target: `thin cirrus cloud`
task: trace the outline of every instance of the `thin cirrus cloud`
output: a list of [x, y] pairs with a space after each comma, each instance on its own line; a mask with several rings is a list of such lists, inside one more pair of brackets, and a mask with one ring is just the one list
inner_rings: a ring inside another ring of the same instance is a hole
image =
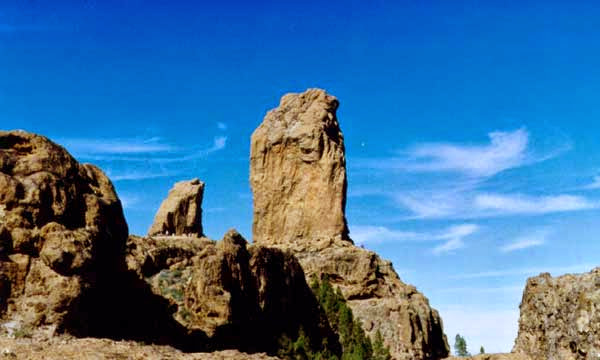
[[573, 264], [575, 265], [558, 266], [550, 267], [546, 266], [522, 268], [518, 268], [495, 270], [450, 275], [449, 278], [454, 279], [466, 279], [489, 278], [513, 276], [528, 276], [537, 275], [546, 272], [550, 273], [554, 276], [558, 276], [562, 274], [587, 272], [595, 268], [598, 264]]
[[522, 235], [518, 237], [512, 241], [500, 247], [500, 251], [504, 253], [508, 253], [512, 252], [540, 246], [544, 245], [547, 241], [547, 239], [551, 233], [549, 229], [540, 229], [536, 230], [529, 234]]
[[376, 243], [381, 243], [387, 241], [416, 242], [443, 241], [443, 243], [433, 248], [432, 252], [437, 255], [454, 251], [465, 246], [463, 239], [475, 233], [479, 230], [479, 226], [475, 224], [465, 223], [451, 226], [436, 232], [424, 232], [402, 231], [393, 230], [383, 226], [353, 226], [351, 229], [351, 236], [357, 244]]
[[493, 131], [488, 134], [489, 143], [482, 145], [464, 145], [448, 143], [427, 143], [419, 144], [401, 152], [405, 156], [383, 159], [359, 160], [356, 164], [360, 167], [380, 169], [399, 170], [414, 172], [454, 172], [473, 177], [489, 177], [505, 170], [518, 167], [548, 158], [553, 155], [538, 156], [528, 153], [529, 133], [524, 127], [513, 131]]
[[199, 159], [225, 148], [227, 143], [227, 136], [215, 136], [211, 145], [205, 148], [198, 149], [194, 149], [177, 146], [164, 142], [161, 138], [139, 139], [135, 138], [129, 139], [63, 139], [60, 141], [75, 157], [86, 160], [101, 161], [147, 162], [160, 163], [166, 163], [187, 161]]
[[[554, 194], [539, 196], [516, 193], [497, 193], [487, 190], [482, 192], [482, 187], [491, 178], [503, 171], [529, 165], [550, 159], [572, 147], [567, 143], [544, 154], [537, 153], [530, 149], [531, 142], [529, 133], [524, 127], [513, 131], [493, 131], [488, 134], [489, 141], [485, 144], [473, 145], [446, 143], [428, 143], [418, 144], [403, 152], [405, 156], [398, 158], [360, 161], [359, 166], [375, 168], [382, 170], [401, 171], [405, 176], [414, 173], [433, 173], [438, 177], [430, 178], [419, 178], [418, 187], [400, 189], [378, 195], [388, 196], [400, 207], [408, 210], [410, 214], [403, 219], [468, 219], [512, 215], [531, 215], [584, 210], [597, 208], [599, 205], [583, 196], [564, 194]], [[445, 251], [462, 246], [461, 242], [456, 240], [438, 250]], [[363, 196], [374, 195], [366, 192]]]
[[447, 190], [401, 192], [393, 196], [398, 205], [407, 209], [411, 212], [410, 219], [444, 219], [448, 218], [463, 219], [469, 219], [517, 215], [540, 215], [552, 213], [567, 212], [597, 209], [599, 204], [582, 196], [563, 194], [556, 195], [536, 196], [521, 194], [478, 193], [475, 188], [472, 192]]
[[589, 184], [583, 187], [583, 189], [590, 190], [600, 189], [600, 176], [594, 176], [593, 181]]

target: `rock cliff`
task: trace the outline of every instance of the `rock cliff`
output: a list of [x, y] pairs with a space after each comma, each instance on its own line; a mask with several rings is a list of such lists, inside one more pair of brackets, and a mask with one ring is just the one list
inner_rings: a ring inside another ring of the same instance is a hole
[[95, 297], [101, 303], [106, 294], [97, 292], [118, 267], [118, 259], [124, 247], [128, 231], [120, 202], [109, 179], [97, 167], [88, 164], [82, 165], [72, 158], [65, 149], [40, 136], [18, 131], [8, 132], [0, 131], [0, 318], [34, 326], [48, 325], [60, 330], [79, 327], [93, 306], [89, 300]]
[[254, 202], [253, 239], [256, 243], [265, 245], [276, 244], [288, 244], [296, 241], [303, 243], [307, 239], [327, 241], [331, 239], [349, 241], [345, 215], [346, 190], [347, 186], [343, 137], [336, 117], [337, 99], [321, 90], [313, 89], [301, 94], [288, 94], [282, 98], [279, 107], [269, 112], [262, 123], [252, 134], [250, 159], [251, 165], [250, 182], [253, 190]]
[[301, 94], [288, 94], [282, 98], [279, 107], [267, 113], [263, 122], [252, 135], [250, 162], [250, 179], [254, 200], [253, 240], [257, 244], [271, 246], [291, 251], [297, 256], [307, 276], [327, 277], [341, 289], [355, 315], [362, 321], [364, 330], [372, 337], [379, 329], [394, 359], [437, 359], [447, 357], [449, 350], [439, 314], [429, 306], [428, 300], [412, 286], [402, 282], [389, 262], [383, 260], [374, 253], [354, 246], [349, 236], [345, 216], [346, 186], [346, 173], [343, 137], [336, 116], [338, 100], [320, 89], [311, 89]]
[[597, 359], [600, 355], [600, 267], [588, 273], [575, 275], [569, 274], [554, 278], [547, 273], [528, 279], [520, 307], [519, 331], [513, 352], [528, 354], [533, 360], [572, 360]]

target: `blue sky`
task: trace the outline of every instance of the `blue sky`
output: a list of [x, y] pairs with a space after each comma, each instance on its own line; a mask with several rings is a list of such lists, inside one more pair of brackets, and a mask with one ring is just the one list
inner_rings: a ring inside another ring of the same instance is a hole
[[600, 152], [597, 95], [600, 91], [600, 8], [592, 2], [520, 2], [510, 5], [499, 2], [336, 1], [293, 4], [286, 2], [180, 2], [176, 5], [155, 1], [8, 1], [0, 3], [0, 121], [4, 129], [23, 129], [43, 134], [65, 145], [79, 160], [99, 164], [112, 178], [121, 197], [132, 233], [144, 234], [167, 191], [175, 181], [197, 177], [206, 182], [204, 225], [208, 235], [217, 239], [232, 226], [251, 239], [252, 200], [248, 182], [249, 135], [283, 94], [320, 86], [341, 100], [338, 115], [346, 140], [349, 186], [347, 213], [352, 238], [392, 261], [403, 280], [415, 284], [441, 312], [451, 343], [457, 331], [464, 335], [473, 352], [482, 345], [489, 351], [509, 351], [516, 335], [519, 302], [526, 278], [544, 271], [556, 274], [589, 270], [599, 263]]

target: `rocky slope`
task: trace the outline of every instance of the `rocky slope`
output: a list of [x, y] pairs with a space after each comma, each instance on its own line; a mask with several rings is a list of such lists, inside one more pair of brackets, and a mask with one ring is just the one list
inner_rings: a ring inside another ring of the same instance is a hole
[[570, 360], [597, 359], [600, 355], [600, 267], [588, 273], [575, 275], [569, 274], [554, 278], [547, 273], [528, 279], [520, 307], [519, 331], [513, 352], [528, 354], [533, 360]]
[[85, 338], [78, 339], [66, 336], [58, 336], [47, 338], [14, 338], [0, 335], [0, 358], [8, 360], [12, 359], [17, 360], [62, 360], [66, 359], [89, 360], [212, 360], [275, 360], [279, 358], [269, 356], [263, 353], [251, 354], [244, 353], [234, 350], [228, 350], [209, 353], [184, 353], [170, 346], [149, 345], [132, 341], [116, 341], [107, 339]]
[[327, 276], [333, 284], [339, 286], [356, 316], [362, 321], [364, 330], [371, 336], [380, 330], [395, 359], [437, 359], [447, 357], [449, 350], [439, 314], [429, 306], [428, 300], [413, 287], [402, 282], [389, 262], [383, 260], [374, 253], [354, 246], [349, 236], [345, 216], [346, 188], [346, 173], [343, 137], [336, 117], [337, 99], [318, 89], [311, 89], [301, 94], [288, 94], [282, 98], [279, 107], [269, 112], [262, 123], [252, 135], [250, 162], [250, 178], [254, 199], [253, 239], [256, 244], [276, 247], [291, 251], [297, 256], [308, 278]]

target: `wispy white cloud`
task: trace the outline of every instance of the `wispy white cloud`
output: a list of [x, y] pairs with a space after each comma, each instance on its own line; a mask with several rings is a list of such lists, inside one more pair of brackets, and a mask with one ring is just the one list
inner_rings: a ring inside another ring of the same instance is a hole
[[391, 241], [410, 242], [444, 241], [443, 243], [433, 248], [432, 253], [436, 255], [453, 252], [455, 250], [466, 247], [463, 239], [475, 233], [479, 230], [479, 225], [466, 223], [451, 226], [436, 232], [421, 232], [393, 230], [383, 226], [352, 226], [350, 235], [356, 244], [379, 243]]
[[223, 122], [217, 122], [217, 128], [220, 130], [227, 130], [227, 124]]
[[529, 133], [524, 127], [513, 131], [493, 131], [488, 134], [489, 143], [481, 145], [469, 145], [446, 143], [421, 143], [401, 152], [403, 156], [383, 159], [368, 159], [358, 160], [358, 167], [399, 170], [415, 172], [454, 172], [474, 177], [489, 177], [506, 170], [554, 157], [559, 152], [554, 152], [544, 155], [536, 155], [528, 151]]
[[523, 235], [518, 237], [512, 241], [500, 247], [500, 251], [506, 253], [538, 246], [545, 244], [550, 233], [550, 229], [538, 229], [529, 234]]
[[480, 194], [475, 197], [474, 202], [475, 208], [485, 211], [497, 212], [501, 214], [542, 214], [556, 212], [562, 212], [582, 210], [596, 208], [598, 205], [581, 196], [565, 195], [541, 196], [537, 197], [518, 194]]
[[435, 247], [432, 249], [432, 253], [436, 255], [440, 255], [440, 254], [452, 252], [458, 249], [465, 247], [465, 244], [462, 238], [453, 238], [448, 240], [444, 243], [440, 245]]
[[476, 176], [490, 176], [505, 170], [523, 165], [527, 159], [527, 147], [529, 140], [529, 133], [523, 128], [511, 132], [495, 131], [488, 134], [490, 141], [487, 145], [458, 145], [446, 143], [432, 143], [419, 145], [410, 150], [410, 156], [414, 159], [414, 163], [406, 168], [410, 170], [419, 171], [448, 171], [461, 172]]
[[600, 189], [600, 176], [594, 176], [593, 181], [589, 184], [584, 186], [583, 189], [591, 190]]
[[92, 158], [99, 155], [114, 155], [121, 154], [125, 155], [140, 154], [156, 154], [176, 151], [180, 149], [172, 145], [165, 143], [159, 138], [153, 138], [143, 139], [138, 138], [116, 139], [71, 138], [67, 138], [58, 140], [63, 146], [77, 157], [86, 158]]
[[479, 226], [475, 224], [466, 223], [457, 225], [450, 226], [439, 231], [427, 232], [403, 231], [395, 230], [382, 226], [352, 226], [350, 235], [356, 244], [377, 243], [392, 241], [409, 242], [414, 241], [421, 242], [460, 239], [473, 234], [479, 230]]
[[471, 219], [515, 215], [537, 215], [553, 213], [589, 210], [598, 208], [600, 204], [583, 196], [564, 194], [540, 196], [534, 196], [517, 193], [504, 194], [479, 192], [476, 187], [471, 190], [459, 189], [443, 189], [428, 191], [414, 191], [400, 192], [392, 195], [397, 204], [413, 213], [409, 218], [418, 219]]
[[215, 136], [212, 144], [208, 148], [197, 149], [175, 146], [165, 142], [161, 138], [139, 139], [135, 138], [129, 139], [62, 139], [58, 141], [65, 146], [75, 157], [86, 160], [99, 161], [147, 162], [160, 163], [167, 163], [189, 161], [203, 158], [226, 147], [227, 141], [227, 136]]
[[130, 171], [119, 173], [111, 170], [107, 170], [107, 175], [113, 182], [126, 181], [131, 181], [151, 179], [170, 177], [180, 174], [179, 172], [175, 171], [158, 171], [154, 172], [150, 171]]
[[531, 276], [546, 272], [550, 273], [554, 276], [561, 275], [567, 273], [575, 273], [588, 272], [597, 266], [597, 264], [574, 264], [576, 265], [561, 266], [535, 267], [494, 270], [479, 272], [467, 273], [450, 275], [449, 278], [456, 279], [464, 279], [487, 278], [513, 276]]

